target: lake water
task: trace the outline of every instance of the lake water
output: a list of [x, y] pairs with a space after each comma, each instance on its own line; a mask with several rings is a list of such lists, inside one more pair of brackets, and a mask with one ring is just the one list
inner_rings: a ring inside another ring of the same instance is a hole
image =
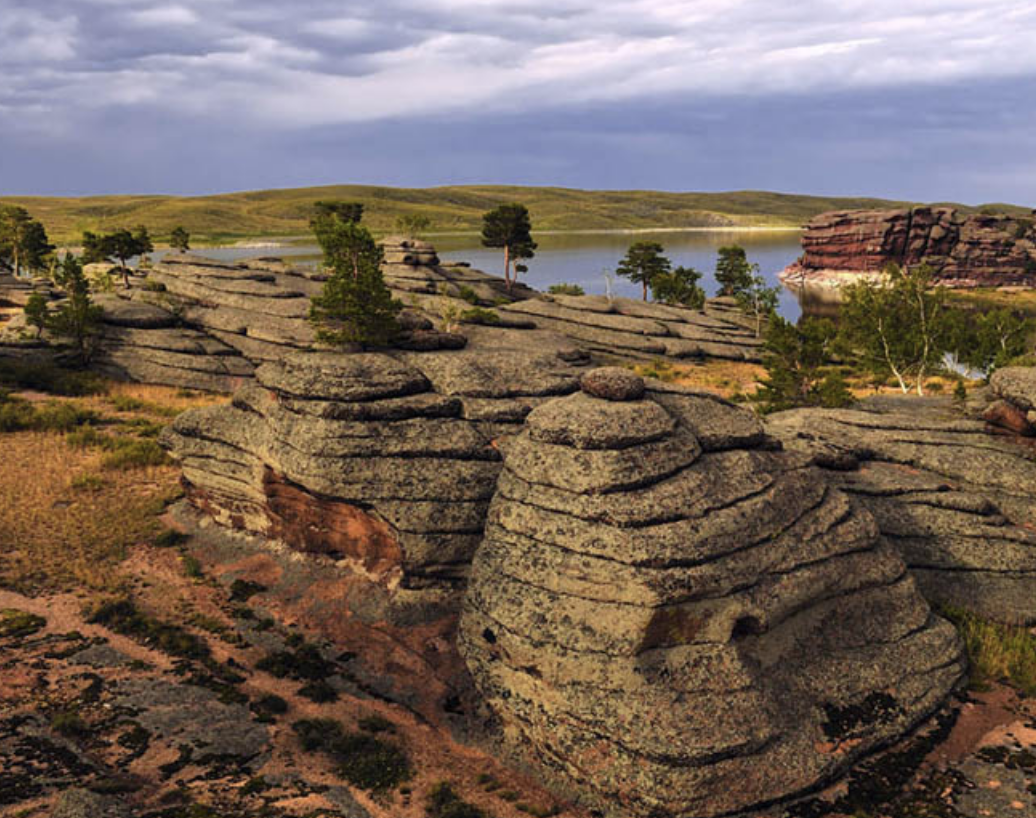
[[[718, 290], [713, 276], [718, 249], [724, 245], [737, 244], [745, 248], [750, 261], [758, 263], [762, 274], [772, 286], [778, 284], [777, 274], [801, 255], [800, 233], [796, 231], [731, 231], [645, 232], [641, 233], [541, 234], [535, 236], [539, 246], [521, 281], [544, 292], [551, 284], [564, 283], [578, 284], [589, 294], [607, 293], [606, 272], [613, 272], [630, 244], [637, 241], [654, 241], [663, 245], [674, 266], [691, 266], [703, 274], [701, 283], [709, 296]], [[502, 276], [502, 252], [481, 247], [478, 235], [462, 236], [438, 236], [430, 238], [444, 261], [467, 261], [476, 269]], [[236, 247], [200, 249], [198, 253], [225, 261], [257, 256], [313, 257], [320, 251], [314, 246], [297, 245], [281, 247]], [[802, 310], [795, 294], [782, 288], [779, 311], [786, 319], [797, 320]], [[641, 297], [641, 287], [617, 277], [612, 283], [614, 295]]]

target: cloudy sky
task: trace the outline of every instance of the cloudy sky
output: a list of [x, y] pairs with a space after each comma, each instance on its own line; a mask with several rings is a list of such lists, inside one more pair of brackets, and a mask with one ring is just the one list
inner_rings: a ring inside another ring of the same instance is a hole
[[923, 200], [1036, 202], [1036, 3], [1025, 0], [366, 0], [178, 0], [0, 0], [0, 193], [80, 194], [112, 192], [194, 193], [349, 182], [415, 186], [479, 182], [681, 190], [771, 189], [793, 192], [876, 195]]

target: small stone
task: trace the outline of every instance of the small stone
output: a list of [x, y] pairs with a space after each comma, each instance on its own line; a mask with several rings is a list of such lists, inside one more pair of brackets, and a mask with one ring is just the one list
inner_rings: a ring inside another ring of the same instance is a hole
[[641, 399], [645, 392], [645, 383], [643, 379], [630, 371], [619, 367], [603, 367], [587, 373], [580, 378], [580, 385], [584, 393], [603, 399], [614, 401], [631, 401]]

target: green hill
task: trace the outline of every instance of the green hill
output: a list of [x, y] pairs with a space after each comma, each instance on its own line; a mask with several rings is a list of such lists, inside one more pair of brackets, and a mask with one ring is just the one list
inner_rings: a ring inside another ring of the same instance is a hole
[[[324, 187], [246, 192], [196, 197], [118, 195], [76, 198], [54, 197], [0, 197], [0, 202], [21, 204], [44, 223], [53, 240], [66, 243], [77, 241], [83, 230], [100, 230], [144, 224], [161, 240], [177, 225], [183, 225], [200, 244], [250, 238], [300, 236], [308, 233], [308, 221], [314, 202], [323, 199], [362, 201], [366, 207], [365, 221], [378, 233], [391, 231], [399, 214], [420, 213], [432, 218], [432, 232], [466, 232], [479, 230], [482, 213], [503, 202], [520, 201], [529, 206], [536, 230], [544, 231], [603, 230], [724, 226], [798, 226], [817, 214], [828, 210], [903, 206], [909, 203], [878, 199], [822, 197], [755, 191], [719, 193], [679, 193], [640, 191], [586, 191], [560, 188], [473, 186], [408, 189], [368, 186], [329, 186]], [[996, 205], [998, 210], [1028, 214], [1027, 209]], [[962, 207], [967, 212], [978, 208]]]

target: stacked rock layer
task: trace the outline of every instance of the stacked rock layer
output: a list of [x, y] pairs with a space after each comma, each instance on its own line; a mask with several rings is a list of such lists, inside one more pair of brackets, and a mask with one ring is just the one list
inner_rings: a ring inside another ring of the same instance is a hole
[[773, 450], [753, 416], [705, 394], [652, 390], [623, 370], [596, 370], [583, 379], [583, 391], [533, 410], [523, 433], [504, 444], [504, 467], [489, 514], [485, 540], [475, 555], [458, 641], [477, 686], [501, 724], [507, 742], [564, 783], [614, 815], [715, 817], [794, 796], [837, 774], [857, 757], [902, 734], [934, 709], [962, 676], [960, 645], [952, 627], [932, 614], [895, 551], [880, 539], [873, 519], [822, 480], [804, 457]]
[[181, 465], [189, 499], [199, 509], [222, 524], [287, 544], [296, 551], [328, 557], [382, 589], [401, 612], [419, 603], [438, 604], [460, 589], [479, 539], [500, 466], [494, 438], [519, 424], [539, 398], [571, 392], [578, 384], [570, 366], [556, 357], [514, 352], [515, 377], [504, 392], [486, 381], [478, 391], [471, 387], [473, 361], [461, 352], [392, 357], [380, 354], [302, 353], [258, 367], [256, 382], [238, 389], [232, 406], [215, 406], [181, 414], [162, 441]]
[[[886, 538], [898, 548], [929, 600], [964, 607], [1005, 622], [1036, 621], [1036, 462], [1033, 449], [1012, 438], [990, 434], [982, 421], [962, 416], [946, 398], [883, 398], [864, 401], [854, 410], [801, 409], [775, 414], [767, 419], [767, 429], [789, 449], [804, 453], [826, 468], [830, 480], [855, 497], [873, 514]], [[998, 381], [1002, 390], [1019, 381], [1006, 369]]]
[[804, 255], [782, 275], [788, 282], [817, 280], [841, 272], [879, 272], [890, 263], [911, 267], [926, 262], [933, 267], [939, 280], [951, 286], [994, 286], [1013, 285], [1036, 286], [1036, 234], [1032, 217], [975, 214], [965, 215], [951, 208], [916, 207], [911, 209], [842, 211], [821, 214], [808, 223], [802, 241]]

